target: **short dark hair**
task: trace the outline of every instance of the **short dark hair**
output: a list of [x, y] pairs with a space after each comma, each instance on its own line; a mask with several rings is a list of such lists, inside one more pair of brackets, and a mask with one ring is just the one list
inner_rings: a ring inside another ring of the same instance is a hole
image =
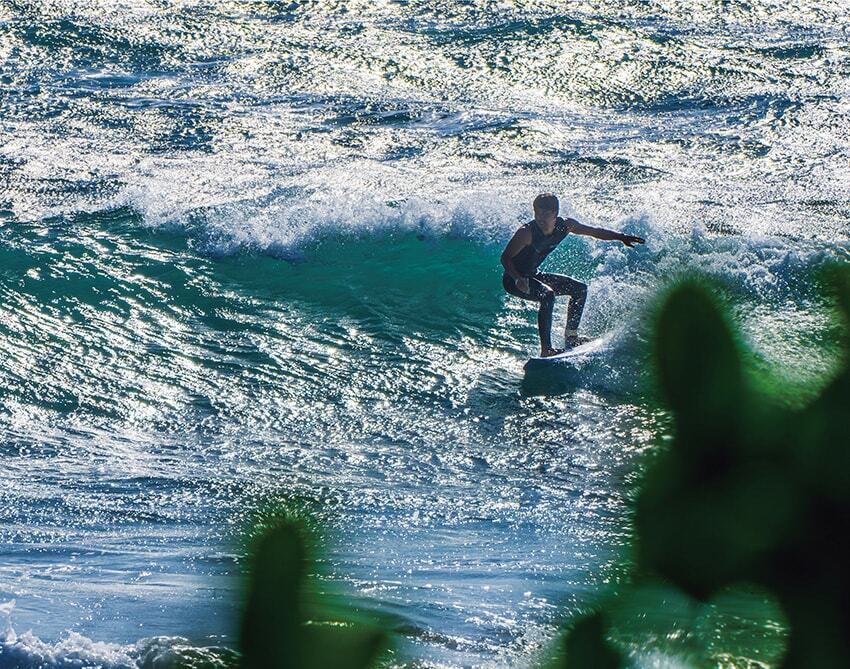
[[535, 215], [552, 212], [556, 214], [559, 212], [559, 202], [557, 197], [552, 193], [541, 193], [533, 200], [533, 207]]

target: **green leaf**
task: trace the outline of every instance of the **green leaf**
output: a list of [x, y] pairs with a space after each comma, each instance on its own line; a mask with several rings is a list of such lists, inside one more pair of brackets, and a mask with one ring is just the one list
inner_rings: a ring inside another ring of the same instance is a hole
[[709, 435], [725, 435], [735, 428], [729, 422], [740, 408], [744, 393], [740, 355], [731, 329], [718, 306], [704, 287], [694, 282], [687, 282], [680, 285], [669, 294], [659, 314], [655, 344], [655, 353], [662, 390], [677, 419], [677, 427], [688, 437], [705, 433]]
[[304, 650], [304, 669], [325, 669], [329, 667], [336, 669], [366, 669], [373, 666], [383, 650], [387, 649], [388, 641], [387, 634], [381, 629], [372, 625], [338, 622], [311, 624], [303, 628]]
[[304, 650], [301, 634], [301, 589], [306, 569], [305, 544], [300, 528], [293, 522], [284, 520], [265, 532], [259, 540], [250, 567], [251, 579], [242, 623], [241, 642], [243, 665], [246, 669], [301, 669]]
[[577, 619], [563, 638], [556, 651], [545, 665], [546, 669], [619, 669], [625, 665], [624, 658], [606, 639], [607, 623], [602, 613], [592, 613]]

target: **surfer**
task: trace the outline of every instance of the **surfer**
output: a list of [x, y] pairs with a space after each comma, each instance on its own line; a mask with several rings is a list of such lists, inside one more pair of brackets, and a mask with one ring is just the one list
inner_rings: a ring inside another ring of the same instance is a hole
[[553, 193], [544, 193], [537, 196], [533, 202], [534, 220], [521, 226], [516, 232], [501, 255], [501, 262], [504, 267], [503, 286], [509, 294], [539, 303], [538, 326], [542, 357], [548, 357], [564, 351], [551, 346], [551, 326], [555, 295], [566, 295], [570, 297], [565, 332], [565, 348], [570, 349], [582, 343], [578, 330], [587, 295], [587, 285], [565, 275], [539, 272], [538, 268], [543, 261], [569, 233], [588, 236], [598, 239], [619, 241], [629, 247], [645, 242], [642, 238], [605, 229], [584, 225], [571, 218], [559, 218], [559, 201]]

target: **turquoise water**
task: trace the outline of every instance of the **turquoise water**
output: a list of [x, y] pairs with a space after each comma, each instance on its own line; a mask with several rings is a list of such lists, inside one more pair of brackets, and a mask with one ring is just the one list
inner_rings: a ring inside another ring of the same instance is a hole
[[[843, 3], [696, 3], [686, 10], [662, 3], [561, 3], [159, 2], [0, 2], [0, 454], [0, 624], [5, 624], [0, 666], [150, 666], [158, 658], [232, 646], [240, 570], [238, 538], [245, 521], [268, 499], [297, 496], [310, 500], [330, 529], [324, 577], [364, 606], [393, 616], [405, 656], [436, 666], [523, 666], [559, 621], [617, 578], [617, 557], [630, 541], [627, 496], [643, 455], [665, 435], [669, 421], [652, 399], [645, 349], [647, 307], [656, 291], [678, 273], [700, 270], [720, 282], [760, 363], [789, 389], [812, 387], [829, 375], [831, 329], [812, 275], [833, 258], [848, 258], [850, 12]], [[584, 331], [612, 335], [604, 356], [542, 378], [525, 378], [521, 366], [536, 347], [535, 311], [502, 293], [499, 252], [541, 189], [559, 192], [565, 210], [586, 222], [645, 236], [644, 248], [569, 238], [547, 263], [590, 284]], [[637, 665], [660, 666], [652, 648], [632, 639]], [[776, 621], [755, 621], [735, 638], [754, 636]]]

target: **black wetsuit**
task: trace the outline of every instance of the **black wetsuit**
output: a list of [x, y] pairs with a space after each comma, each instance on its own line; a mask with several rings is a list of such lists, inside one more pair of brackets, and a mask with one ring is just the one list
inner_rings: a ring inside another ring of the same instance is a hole
[[558, 216], [553, 232], [546, 236], [534, 220], [522, 226], [530, 231], [532, 238], [531, 243], [520, 251], [513, 259], [514, 266], [519, 273], [528, 279], [529, 293], [522, 292], [516, 285], [516, 280], [507, 273], [503, 274], [503, 286], [509, 294], [525, 299], [539, 302], [538, 325], [542, 348], [551, 348], [551, 326], [555, 295], [570, 295], [570, 301], [567, 318], [567, 330], [577, 331], [580, 322], [587, 295], [587, 285], [564, 275], [538, 272], [538, 268], [551, 251], [559, 245], [570, 231], [568, 222]]

